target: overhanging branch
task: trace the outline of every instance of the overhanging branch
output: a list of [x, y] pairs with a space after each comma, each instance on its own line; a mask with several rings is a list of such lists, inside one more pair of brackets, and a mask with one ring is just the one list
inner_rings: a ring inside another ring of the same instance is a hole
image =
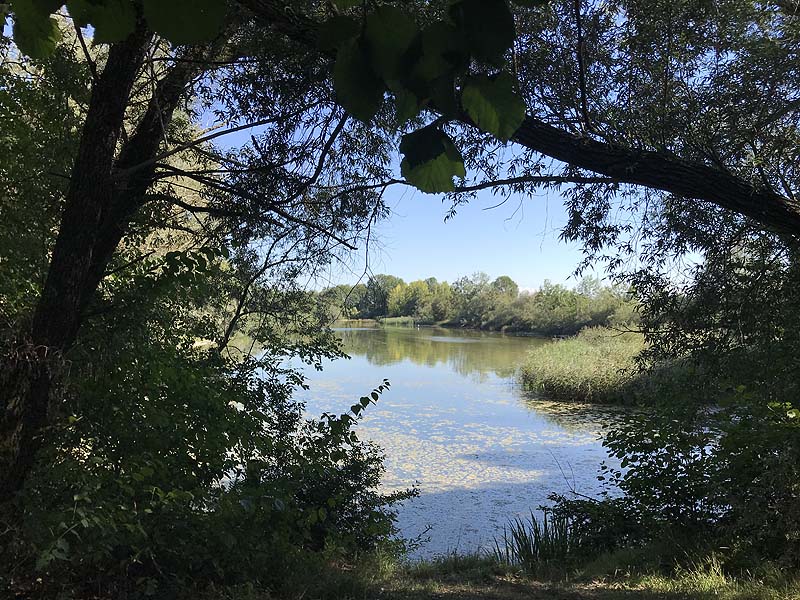
[[[702, 163], [684, 160], [665, 152], [655, 152], [602, 142], [583, 136], [574, 135], [529, 115], [513, 137], [512, 141], [534, 151], [574, 166], [626, 183], [665, 191], [682, 197], [707, 201], [751, 218], [770, 231], [796, 236], [800, 235], [800, 203], [769, 190], [763, 189], [742, 178]], [[290, 11], [284, 3], [273, 0], [239, 0], [240, 4], [249, 9], [257, 20], [309, 48], [315, 48], [318, 24], [307, 16]], [[471, 124], [465, 116], [460, 121]]]

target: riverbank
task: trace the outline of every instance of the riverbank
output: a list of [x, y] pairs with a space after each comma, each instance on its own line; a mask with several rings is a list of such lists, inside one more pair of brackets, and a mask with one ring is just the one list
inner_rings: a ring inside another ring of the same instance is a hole
[[366, 319], [337, 319], [333, 324], [334, 328], [388, 327], [433, 327], [459, 331], [489, 333], [498, 333], [526, 337], [534, 337], [552, 339], [557, 339], [564, 336], [550, 334], [545, 332], [509, 326], [500, 328], [484, 327], [483, 328], [468, 326], [462, 323], [448, 320], [444, 321], [431, 321], [408, 316], [398, 317], [381, 317]]
[[[423, 600], [449, 598], [463, 600], [650, 600], [660, 599], [669, 600], [687, 599], [698, 600], [787, 600], [800, 598], [800, 583], [777, 572], [764, 577], [736, 578], [726, 575], [713, 560], [689, 568], [677, 569], [671, 573], [618, 571], [609, 561], [602, 570], [603, 557], [582, 571], [564, 573], [558, 578], [544, 579], [532, 577], [517, 569], [499, 564], [491, 558], [474, 557], [449, 557], [437, 561], [407, 566], [392, 574], [384, 583], [377, 596], [389, 600]], [[594, 576], [589, 569], [599, 567], [601, 571]]]

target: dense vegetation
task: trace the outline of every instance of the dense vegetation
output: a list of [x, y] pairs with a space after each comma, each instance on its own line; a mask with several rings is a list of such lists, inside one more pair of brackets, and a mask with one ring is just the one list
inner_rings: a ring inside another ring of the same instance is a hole
[[[4, 593], [44, 597], [115, 597], [244, 594], [337, 594], [325, 576], [365, 555], [391, 554], [392, 504], [406, 497], [380, 495], [381, 450], [359, 441], [352, 428], [360, 414], [388, 388], [381, 383], [343, 415], [307, 419], [290, 394], [304, 379], [281, 365], [288, 355], [315, 365], [340, 353], [323, 311], [298, 282], [370, 238], [372, 224], [387, 214], [382, 193], [393, 184], [446, 193], [454, 214], [481, 189], [524, 195], [558, 189], [570, 213], [563, 237], [583, 243], [588, 261], [604, 265], [619, 288], [636, 292], [645, 346], [636, 364], [644, 372], [680, 362], [692, 375], [691, 384], [650, 394], [648, 410], [608, 433], [606, 445], [622, 464], [601, 474], [621, 495], [600, 499], [556, 498], [556, 518], [576, 541], [562, 557], [573, 565], [600, 553], [623, 553], [661, 546], [663, 561], [714, 555], [725, 572], [800, 566], [800, 360], [800, 276], [798, 191], [798, 19], [796, 2], [678, 0], [590, 2], [515, 0], [389, 3], [246, 0], [233, 1], [68, 0], [14, 0], [0, 5], [0, 15], [13, 15], [13, 41], [5, 29], [0, 46], [0, 581]], [[558, 333], [609, 322], [622, 304], [590, 310], [586, 294], [555, 287], [522, 296], [508, 278], [467, 277], [450, 285], [374, 276], [364, 287], [365, 316], [398, 314], [475, 326]], [[217, 136], [247, 130], [250, 138], [239, 148], [215, 147]]]
[[459, 279], [451, 284], [431, 278], [405, 283], [402, 279], [387, 275], [370, 276], [366, 284], [340, 285], [318, 292], [320, 308], [330, 321], [339, 318], [360, 319], [389, 317], [388, 322], [397, 322], [393, 317], [409, 317], [410, 322], [513, 332], [525, 332], [543, 335], [571, 335], [585, 327], [600, 326], [631, 326], [637, 321], [635, 298], [620, 288], [601, 285], [598, 279], [587, 276], [573, 291], [562, 285], [545, 282], [539, 290], [532, 292], [520, 291], [518, 286], [509, 276], [500, 276], [493, 280], [483, 272]]
[[[287, 355], [311, 364], [340, 354], [336, 340], [316, 317], [312, 298], [295, 284], [295, 261], [327, 260], [325, 238], [286, 224], [257, 219], [258, 229], [250, 232], [208, 210], [175, 209], [175, 203], [210, 207], [222, 200], [209, 189], [172, 182], [156, 189], [159, 196], [131, 224], [128, 236], [103, 275], [102, 289], [86, 306], [86, 321], [71, 352], [60, 359], [70, 375], [52, 401], [52, 420], [24, 488], [0, 516], [0, 583], [20, 593], [108, 596], [189, 594], [198, 585], [259, 585], [277, 590], [324, 567], [332, 556], [350, 556], [388, 546], [393, 527], [391, 505], [408, 494], [383, 495], [376, 491], [383, 468], [380, 449], [359, 440], [353, 429], [359, 415], [389, 386], [383, 383], [345, 414], [308, 419], [291, 395], [303, 376], [282, 366]], [[79, 145], [81, 110], [92, 69], [81, 54], [79, 40], [65, 30], [66, 39], [52, 59], [34, 66], [36, 78], [6, 52], [0, 75], [0, 113], [12, 119], [3, 129], [0, 169], [4, 186], [0, 196], [0, 302], [4, 347], [11, 347], [41, 289], [68, 178], [31, 176], [32, 165], [66, 173]], [[195, 135], [187, 113], [175, 118], [169, 134], [178, 138]], [[355, 236], [364, 214], [339, 210], [336, 218]], [[266, 248], [256, 242], [263, 235], [277, 240]], [[180, 168], [205, 169], [203, 161]], [[22, 110], [31, 111], [35, 118], [22, 119]]]
[[637, 374], [635, 359], [644, 348], [641, 334], [634, 332], [621, 332], [599, 328], [590, 328], [573, 337], [533, 349], [522, 366], [520, 377], [526, 387], [545, 397], [583, 402], [632, 404], [637, 400], [633, 384]]

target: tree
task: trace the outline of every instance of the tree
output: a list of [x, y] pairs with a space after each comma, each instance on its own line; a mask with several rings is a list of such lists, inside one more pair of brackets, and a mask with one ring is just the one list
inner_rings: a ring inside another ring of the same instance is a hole
[[491, 284], [493, 289], [503, 296], [510, 300], [514, 300], [519, 294], [519, 286], [508, 276], [503, 275], [495, 279]]
[[[574, 183], [587, 195], [601, 189], [610, 194], [648, 189], [691, 200], [688, 207], [700, 200], [750, 218], [767, 230], [795, 236], [800, 230], [800, 209], [785, 174], [794, 172], [783, 145], [773, 146], [774, 134], [797, 122], [794, 77], [789, 58], [797, 26], [789, 3], [773, 2], [765, 9], [756, 3], [737, 1], [718, 13], [699, 3], [678, 4], [667, 0], [654, 6], [643, 2], [595, 6], [584, 3], [552, 2], [544, 9], [518, 9], [519, 30], [525, 32], [517, 45], [518, 73], [529, 113], [510, 139], [529, 151], [514, 162], [523, 174], [506, 176], [490, 165], [475, 165], [486, 169], [486, 179], [456, 188], [461, 192], [510, 185], [515, 191]], [[314, 20], [287, 14], [264, 0], [243, 0], [262, 23], [279, 22], [291, 37], [313, 43], [317, 36]], [[554, 158], [569, 166], [560, 173], [548, 172], [539, 156]], [[740, 127], [743, 115], [761, 114], [759, 125]], [[717, 135], [713, 122], [720, 114], [730, 123]], [[697, 132], [701, 137], [688, 144], [682, 139]], [[652, 23], [669, 23], [664, 31], [654, 29]], [[747, 102], [748, 109], [730, 102], [733, 98]], [[653, 94], [660, 94], [661, 104], [650, 103]], [[636, 108], [623, 102], [620, 97], [637, 101]], [[660, 60], [652, 61], [652, 48], [657, 48]], [[716, 60], [726, 51], [732, 60]], [[637, 77], [626, 77], [633, 65]], [[599, 220], [603, 208], [587, 224]], [[772, 165], [760, 171], [754, 164]], [[460, 115], [458, 120], [469, 123], [470, 119]], [[572, 206], [579, 208], [580, 195]]]
[[[88, 103], [71, 166], [52, 226], [56, 238], [44, 236], [50, 256], [32, 294], [34, 301], [9, 315], [0, 374], [3, 414], [0, 429], [0, 498], [7, 501], [19, 490], [32, 465], [53, 405], [57, 405], [67, 381], [64, 363], [87, 318], [96, 312], [112, 274], [144, 259], [128, 255], [133, 243], [154, 233], [161, 210], [168, 209], [195, 219], [213, 218], [217, 232], [226, 230], [225, 245], [242, 265], [231, 284], [231, 319], [218, 338], [221, 349], [227, 346], [237, 328], [258, 312], [253, 306], [268, 300], [258, 282], [282, 270], [291, 278], [299, 268], [330, 259], [339, 247], [352, 247], [363, 229], [382, 213], [378, 195], [368, 191], [336, 196], [328, 190], [360, 169], [359, 153], [372, 159], [382, 153], [382, 138], [362, 131], [337, 109], [328, 88], [318, 82], [328, 74], [296, 69], [295, 61], [305, 62], [303, 48], [287, 55], [284, 40], [268, 31], [238, 28], [234, 22], [211, 43], [173, 49], [139, 22], [131, 34], [92, 55], [79, 35], [67, 41], [71, 51], [83, 53], [91, 94], [86, 98], [84, 89], [73, 100]], [[195, 116], [181, 113], [183, 105], [217, 103], [218, 129], [203, 136], [178, 125]], [[244, 151], [230, 157], [210, 146], [211, 139], [244, 126], [264, 128]], [[291, 77], [265, 80], [252, 73], [243, 79], [237, 63], [242, 56], [270, 70], [281, 62]], [[228, 73], [223, 95], [202, 76], [210, 68]], [[200, 194], [189, 201], [179, 191], [195, 185]], [[10, 123], [31, 106], [12, 105]], [[176, 160], [182, 156], [200, 157], [188, 166]], [[67, 22], [55, 20], [55, 25], [67, 37]], [[318, 128], [306, 129], [307, 119], [317, 119]], [[16, 52], [4, 37], [4, 53]], [[49, 172], [49, 165], [32, 165], [34, 169]], [[225, 122], [239, 123], [224, 130]]]
[[387, 298], [387, 310], [386, 314], [391, 317], [404, 316], [410, 316], [410, 313], [406, 312], [409, 301], [407, 292], [408, 286], [404, 283], [398, 283], [395, 287], [391, 289]]
[[366, 285], [362, 284], [357, 284], [352, 286], [343, 284], [322, 290], [318, 295], [318, 299], [321, 305], [320, 307], [326, 316], [326, 322], [332, 322], [339, 318], [357, 318], [363, 310], [364, 300], [367, 290]]
[[[135, 216], [84, 316], [75, 343], [65, 354], [69, 370], [49, 409], [48, 423], [22, 490], [0, 512], [0, 578], [4, 586], [36, 584], [41, 595], [100, 596], [171, 595], [175, 589], [234, 581], [256, 581], [277, 588], [297, 560], [316, 565], [321, 547], [344, 555], [369, 551], [393, 530], [386, 497], [376, 489], [382, 469], [381, 457], [372, 446], [359, 443], [352, 426], [375, 397], [364, 397], [344, 415], [310, 420], [290, 395], [303, 381], [302, 374], [286, 366], [287, 357], [316, 365], [339, 354], [333, 335], [316, 316], [313, 297], [298, 285], [298, 265], [324, 269], [330, 258], [330, 236], [246, 213], [244, 200], [181, 178], [164, 177], [172, 166], [186, 173], [219, 172], [229, 157], [204, 144], [196, 155], [163, 158], [150, 200]], [[24, 326], [41, 289], [70, 180], [57, 171], [70, 166], [78, 149], [91, 71], [77, 36], [67, 29], [55, 55], [43, 63], [0, 60], [0, 114], [4, 115], [1, 144], [14, 153], [0, 156], [3, 185], [0, 189], [0, 310], [4, 345]], [[171, 139], [192, 139], [199, 134], [182, 106], [164, 133]], [[339, 206], [335, 217], [344, 229], [361, 222], [356, 211]], [[308, 193], [301, 203], [283, 202], [283, 209], [299, 216], [316, 198]], [[246, 179], [247, 189], [268, 185], [267, 176]], [[275, 180], [279, 191], [291, 181], [290, 171]], [[249, 159], [245, 152], [236, 156], [237, 171]], [[136, 79], [146, 90], [150, 82], [147, 71]], [[282, 132], [309, 149], [293, 129]], [[125, 125], [136, 123], [141, 111], [133, 109]], [[89, 55], [102, 63], [103, 50], [94, 48]], [[319, 164], [316, 155], [305, 166]]]
[[437, 322], [447, 320], [453, 315], [453, 295], [451, 287], [448, 282], [444, 281], [436, 284], [432, 292], [431, 309], [431, 315], [433, 320]]
[[394, 276], [382, 274], [370, 276], [367, 283], [367, 288], [364, 299], [364, 314], [368, 317], [384, 316], [389, 315], [388, 299], [391, 291], [397, 286], [405, 283], [402, 279]]
[[452, 286], [452, 291], [458, 319], [466, 326], [480, 327], [493, 306], [493, 296], [489, 282], [489, 277], [484, 273], [480, 272], [474, 274], [470, 277], [465, 276], [454, 282]]
[[[781, 180], [780, 169], [752, 173], [752, 159], [747, 153], [719, 154], [719, 142], [736, 129], [727, 129], [710, 150], [697, 146], [665, 146], [667, 123], [675, 124], [676, 105], [684, 102], [695, 111], [704, 109], [703, 101], [723, 100], [729, 93], [739, 94], [746, 69], [759, 74], [747, 83], [750, 103], [766, 110], [760, 122], [773, 129], [793, 120], [796, 110], [791, 93], [791, 78], [757, 69], [760, 56], [750, 52], [750, 40], [778, 52], [770, 57], [779, 60], [790, 50], [795, 28], [791, 3], [773, 2], [766, 11], [751, 2], [732, 3], [724, 14], [693, 4], [678, 6], [667, 0], [653, 7], [645, 3], [622, 3], [601, 7], [566, 2], [552, 4], [552, 9], [522, 8], [517, 11], [523, 37], [522, 83], [533, 95], [526, 102], [535, 111], [521, 120], [498, 121], [502, 105], [498, 99], [509, 93], [505, 83], [487, 92], [476, 79], [463, 114], [453, 110], [450, 98], [437, 98], [429, 105], [448, 117], [479, 126], [532, 151], [573, 166], [560, 175], [542, 175], [530, 167], [529, 174], [506, 179], [502, 184], [521, 185], [595, 184], [616, 187], [623, 183], [663, 191], [680, 197], [706, 201], [751, 218], [769, 230], [795, 235], [800, 228], [800, 212], [791, 187]], [[409, 19], [390, 8], [372, 13], [371, 28], [358, 37], [356, 21], [334, 17], [322, 27], [314, 17], [279, 3], [262, 0], [240, 0], [259, 22], [311, 47], [338, 50], [340, 98], [352, 113], [367, 120], [376, 112], [384, 84], [390, 81], [416, 33]], [[479, 10], [477, 4], [461, 3], [449, 16], [476, 57], [491, 62], [508, 49], [514, 34], [513, 20], [504, 2], [494, 2]], [[433, 173], [432, 155], [446, 167], [430, 191], [452, 190], [452, 176], [463, 170], [457, 150], [439, 132], [430, 130], [405, 145], [411, 156], [405, 175], [412, 174], [418, 165], [427, 165], [411, 177], [420, 186]], [[28, 0], [15, 2], [17, 26], [26, 25], [19, 34], [29, 51], [47, 50], [54, 39], [46, 24], [48, 10]], [[208, 3], [193, 17], [202, 27], [180, 25], [191, 21], [170, 19], [164, 9], [151, 8], [151, 20], [161, 26], [164, 35], [193, 40], [214, 31], [222, 15]], [[643, 124], [616, 118], [619, 94], [642, 101], [658, 87], [662, 105], [642, 113], [657, 117], [632, 137], [629, 126]], [[430, 100], [433, 88], [426, 84], [420, 89], [395, 87], [398, 103], [411, 116]], [[351, 41], [373, 43], [391, 28], [403, 32], [392, 43], [377, 42], [373, 67], [363, 68], [372, 58], [356, 50]], [[106, 10], [117, 11], [121, 8], [98, 3], [101, 8], [85, 13], [85, 21], [97, 24]], [[663, 32], [652, 29], [655, 13], [670, 25]], [[762, 155], [772, 149], [752, 141], [744, 147]], [[673, 94], [679, 79], [697, 94]], [[629, 54], [617, 53], [619, 34], [626, 36]], [[488, 181], [461, 188], [463, 192], [498, 185]], [[617, 78], [632, 63], [637, 70], [635, 78]], [[567, 89], [560, 82], [564, 73], [578, 74]], [[753, 133], [771, 135], [758, 127], [748, 129], [741, 138]], [[728, 51], [733, 60], [722, 63], [715, 58]], [[648, 48], [658, 47], [659, 60], [654, 62]], [[416, 150], [424, 147], [435, 153], [424, 158]], [[553, 91], [562, 109], [549, 106]], [[587, 170], [605, 177], [585, 177], [579, 170]], [[127, 28], [108, 33], [123, 38]], [[710, 97], [706, 90], [726, 90]], [[479, 111], [487, 99], [490, 112]], [[764, 100], [781, 100], [766, 108]], [[767, 75], [779, 85], [758, 78]], [[547, 123], [552, 116], [561, 128]]]

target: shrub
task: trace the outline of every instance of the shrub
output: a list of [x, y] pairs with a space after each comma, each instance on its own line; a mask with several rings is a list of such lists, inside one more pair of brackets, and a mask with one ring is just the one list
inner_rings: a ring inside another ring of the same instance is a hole
[[258, 360], [233, 365], [190, 346], [152, 343], [146, 348], [117, 348], [118, 355], [104, 358], [127, 368], [103, 368], [92, 378], [81, 378], [65, 403], [70, 409], [42, 452], [40, 464], [18, 502], [16, 521], [5, 523], [0, 576], [21, 585], [33, 583], [43, 597], [55, 592], [135, 597], [152, 594], [168, 598], [198, 587], [248, 584], [276, 590], [290, 581], [306, 581], [307, 574], [333, 560], [345, 560], [376, 549], [395, 533], [392, 506], [412, 492], [383, 495], [377, 489], [383, 469], [380, 449], [359, 440], [354, 430], [359, 415], [387, 388], [384, 383], [342, 415], [325, 415], [319, 420], [306, 420], [301, 406], [291, 399], [291, 391], [300, 381], [295, 374]]

